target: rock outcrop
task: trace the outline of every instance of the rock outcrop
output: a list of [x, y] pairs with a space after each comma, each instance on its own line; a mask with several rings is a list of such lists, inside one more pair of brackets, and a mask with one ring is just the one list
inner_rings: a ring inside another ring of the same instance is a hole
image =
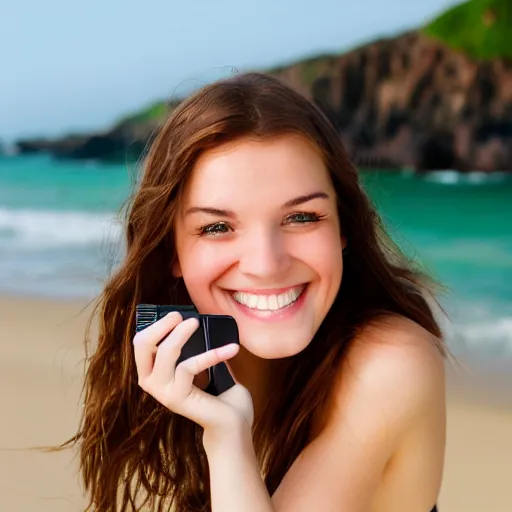
[[[411, 32], [396, 38], [378, 41], [337, 57], [326, 57], [277, 70], [274, 74], [316, 101], [334, 123], [352, 156], [361, 167], [411, 168], [417, 170], [454, 169], [462, 171], [478, 170], [487, 171], [503, 170], [512, 171], [512, 60], [504, 59], [476, 62], [462, 53], [450, 49], [418, 32]], [[315, 76], [309, 84], [308, 76]]]
[[44, 152], [49, 153], [57, 158], [66, 159], [99, 160], [117, 162], [133, 161], [139, 157], [159, 125], [159, 120], [141, 122], [129, 121], [120, 124], [109, 130], [88, 135], [76, 135], [54, 140], [40, 139], [18, 141], [16, 145], [19, 152], [25, 154]]
[[[325, 56], [266, 71], [281, 79], [316, 102], [332, 120], [356, 164], [363, 168], [408, 168], [418, 171], [444, 169], [494, 171], [512, 171], [512, 60], [504, 58], [486, 61], [477, 61], [460, 52], [451, 49], [415, 30], [395, 38], [379, 40], [342, 55]], [[76, 136], [54, 141], [19, 141], [18, 148], [21, 152], [48, 151], [60, 158], [121, 160], [137, 158], [157, 128], [162, 119], [126, 121], [105, 132], [86, 136]]]

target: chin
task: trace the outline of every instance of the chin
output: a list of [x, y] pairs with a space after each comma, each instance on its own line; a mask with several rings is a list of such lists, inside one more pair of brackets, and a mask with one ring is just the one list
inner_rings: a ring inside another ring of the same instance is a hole
[[297, 337], [285, 339], [276, 333], [269, 335], [254, 336], [254, 334], [245, 337], [240, 333], [241, 338], [240, 342], [243, 347], [257, 357], [264, 359], [279, 359], [291, 357], [303, 351], [308, 346], [311, 341], [313, 336], [303, 340]]

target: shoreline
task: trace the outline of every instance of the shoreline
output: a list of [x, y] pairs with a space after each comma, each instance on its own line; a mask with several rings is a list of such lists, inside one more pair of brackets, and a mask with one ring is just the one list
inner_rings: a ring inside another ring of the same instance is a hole
[[[0, 398], [3, 416], [7, 421], [0, 422], [0, 488], [5, 510], [22, 510], [26, 512], [66, 512], [72, 509], [84, 509], [85, 503], [78, 480], [76, 453], [69, 450], [51, 455], [24, 449], [32, 446], [57, 445], [75, 434], [78, 424], [83, 371], [85, 326], [91, 312], [91, 297], [61, 300], [38, 297], [0, 295]], [[447, 363], [447, 443], [443, 484], [438, 502], [440, 512], [451, 511], [480, 512], [484, 510], [499, 512], [512, 510], [512, 494], [509, 490], [509, 476], [512, 471], [512, 394], [506, 390], [512, 389], [512, 359], [474, 365], [457, 356], [459, 364]], [[91, 334], [94, 340], [97, 326], [93, 324]]]

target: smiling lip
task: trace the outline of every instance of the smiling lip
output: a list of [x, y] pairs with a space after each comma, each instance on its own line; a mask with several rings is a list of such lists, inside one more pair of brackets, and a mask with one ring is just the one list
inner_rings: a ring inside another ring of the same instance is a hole
[[[304, 288], [298, 298], [292, 303], [278, 310], [261, 310], [250, 308], [234, 299], [233, 294], [235, 292], [228, 292], [231, 301], [238, 310], [246, 316], [252, 319], [263, 321], [282, 321], [292, 318], [303, 306], [307, 292], [309, 288], [309, 282], [308, 284], [300, 285]], [[244, 291], [247, 293], [253, 293], [263, 295], [269, 295], [276, 294], [277, 290], [281, 293], [297, 287], [294, 286], [280, 289]]]
[[268, 289], [255, 289], [251, 288], [243, 289], [232, 289], [228, 291], [231, 293], [239, 292], [246, 293], [256, 295], [278, 295], [290, 290], [300, 287], [305, 286], [306, 283], [297, 285], [280, 288]]

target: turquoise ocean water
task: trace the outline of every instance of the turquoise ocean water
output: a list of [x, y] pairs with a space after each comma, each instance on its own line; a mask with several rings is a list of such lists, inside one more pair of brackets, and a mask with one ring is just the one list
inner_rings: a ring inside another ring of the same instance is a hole
[[[440, 299], [452, 319], [444, 328], [454, 352], [494, 359], [512, 354], [512, 176], [498, 173], [488, 176], [475, 172], [463, 176], [449, 170], [418, 177], [408, 172], [384, 172], [363, 173], [363, 180], [394, 238], [407, 254], [413, 256], [450, 290]], [[136, 169], [125, 165], [108, 165], [90, 162], [58, 162], [46, 156], [29, 157], [0, 157], [0, 293], [36, 295], [52, 297], [93, 297], [100, 289], [104, 277], [122, 256], [119, 239], [122, 227], [117, 219], [119, 209], [130, 193]]]

